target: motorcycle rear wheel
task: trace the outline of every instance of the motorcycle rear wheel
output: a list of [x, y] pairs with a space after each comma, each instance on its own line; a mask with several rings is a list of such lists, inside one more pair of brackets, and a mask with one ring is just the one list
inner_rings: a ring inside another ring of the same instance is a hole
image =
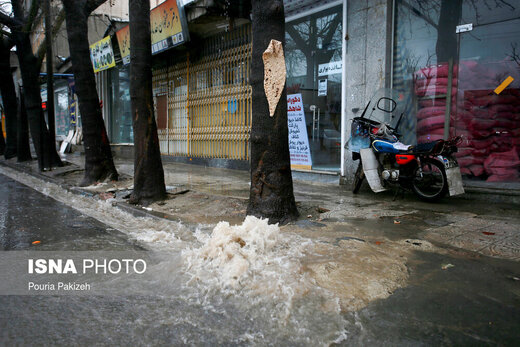
[[353, 193], [356, 194], [358, 193], [364, 179], [365, 178], [362, 165], [361, 159], [359, 159], [359, 164], [354, 176], [353, 189]]
[[439, 200], [447, 194], [448, 190], [447, 178], [443, 165], [438, 161], [430, 159], [422, 159], [421, 168], [418, 167], [414, 170], [412, 182], [412, 190], [421, 200], [429, 202], [434, 202]]

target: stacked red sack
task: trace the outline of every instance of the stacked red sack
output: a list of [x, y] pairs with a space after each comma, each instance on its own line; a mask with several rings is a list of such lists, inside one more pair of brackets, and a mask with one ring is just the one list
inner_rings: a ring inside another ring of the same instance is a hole
[[494, 182], [518, 180], [517, 151], [520, 147], [519, 137], [520, 133], [520, 90], [509, 87], [497, 95], [493, 90], [505, 79], [504, 71], [514, 71], [515, 67], [508, 61], [482, 64], [474, 61], [465, 61], [460, 63], [459, 103], [464, 110], [458, 113], [455, 126], [457, 134], [462, 134], [467, 139], [463, 142], [464, 148], [473, 150], [466, 156], [459, 154], [458, 158], [462, 173]]
[[[475, 177], [485, 178], [489, 181], [513, 181], [519, 179], [518, 152], [520, 152], [520, 90], [509, 88], [505, 90], [498, 96], [490, 86], [497, 86], [497, 76], [503, 68], [503, 64], [499, 65], [500, 71], [492, 71], [488, 65], [484, 66], [473, 61], [462, 61], [460, 67], [454, 66], [452, 95], [453, 95], [450, 118], [450, 135], [463, 135], [464, 140], [456, 155], [463, 174]], [[440, 64], [434, 67], [424, 68], [415, 73], [415, 92], [418, 98], [417, 129], [418, 143], [442, 138], [444, 133], [444, 120], [446, 108], [446, 94], [447, 86], [448, 64]], [[477, 90], [476, 86], [487, 88]]]
[[[419, 105], [417, 115], [417, 143], [423, 143], [443, 138], [446, 107], [446, 98], [448, 87], [448, 80], [449, 68], [447, 63], [443, 63], [436, 65], [423, 68], [418, 71], [414, 74], [415, 94], [419, 100]], [[452, 105], [455, 105], [457, 89], [457, 70], [455, 66], [453, 70], [452, 89]]]

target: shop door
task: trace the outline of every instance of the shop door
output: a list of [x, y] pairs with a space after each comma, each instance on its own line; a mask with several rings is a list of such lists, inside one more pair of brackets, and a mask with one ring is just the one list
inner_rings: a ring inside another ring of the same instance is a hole
[[287, 94], [301, 94], [305, 117], [309, 145], [311, 152], [313, 170], [339, 171], [340, 167], [341, 139], [341, 105], [342, 61], [342, 6], [337, 6], [305, 17], [297, 20], [286, 23], [286, 58], [288, 75], [287, 80]]

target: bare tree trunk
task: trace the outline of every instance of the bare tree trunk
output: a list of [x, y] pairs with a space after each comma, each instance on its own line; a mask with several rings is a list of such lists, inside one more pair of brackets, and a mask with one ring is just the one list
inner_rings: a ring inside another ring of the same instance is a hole
[[5, 118], [5, 129], [6, 133], [5, 150], [3, 153], [6, 159], [10, 159], [17, 155], [17, 132], [16, 128], [17, 120], [17, 101], [15, 89], [11, 72], [10, 59], [10, 48], [3, 38], [1, 39], [0, 48], [0, 89], [4, 106]]
[[20, 97], [18, 117], [17, 128], [17, 161], [20, 162], [28, 161], [33, 159], [31, 153], [29, 139], [29, 135], [28, 120], [27, 113], [25, 107], [23, 92], [20, 89]]
[[30, 131], [35, 149], [38, 157], [38, 161], [40, 170], [46, 170], [56, 166], [61, 166], [63, 165], [55, 149], [55, 140], [51, 139], [45, 122], [43, 112], [41, 108], [41, 99], [38, 76], [39, 76], [39, 65], [36, 57], [33, 55], [28, 36], [24, 33], [18, 33], [17, 45], [17, 54], [19, 61], [22, 74], [23, 88], [25, 99], [25, 106], [27, 111], [29, 124], [31, 131]]
[[150, 0], [129, 0], [130, 34], [130, 90], [134, 135], [134, 190], [131, 197], [130, 202], [135, 204], [139, 203], [146, 204], [166, 198], [166, 193], [163, 169], [161, 159], [157, 129], [153, 108], [151, 59], [150, 8]]
[[451, 58], [456, 62], [458, 58], [458, 34], [456, 34], [456, 27], [459, 23], [462, 13], [462, 0], [442, 0], [440, 9], [439, 22], [437, 26], [438, 28], [438, 37], [436, 45], [437, 62], [441, 63], [446, 62]]
[[67, 33], [70, 53], [75, 80], [76, 92], [78, 96], [79, 106], [82, 118], [83, 134], [85, 153], [85, 175], [81, 185], [88, 185], [104, 179], [117, 180], [118, 174], [114, 165], [110, 146], [103, 119], [98, 95], [96, 89], [96, 82], [90, 57], [88, 37], [88, 17], [91, 13], [87, 8], [87, 0], [62, 0], [65, 9]]
[[55, 149], [55, 139], [51, 139], [46, 125], [41, 105], [42, 102], [40, 93], [39, 80], [40, 64], [33, 52], [29, 37], [30, 30], [24, 28], [26, 16], [20, 0], [12, 0], [12, 6], [15, 19], [21, 24], [14, 26], [13, 35], [17, 49], [16, 51], [20, 65], [25, 97], [25, 104], [27, 111], [30, 129], [33, 142], [38, 158], [39, 170], [47, 170], [56, 166], [62, 166], [63, 164]]
[[45, 28], [46, 63], [47, 91], [47, 103], [46, 107], [47, 113], [47, 121], [50, 137], [53, 141], [54, 146], [50, 148], [51, 152], [56, 149], [55, 119], [54, 94], [53, 62], [52, 37], [51, 17], [50, 8], [50, 0], [44, 0]]
[[5, 151], [5, 142], [3, 132], [3, 127], [0, 122], [0, 155], [3, 155]]
[[285, 27], [284, 8], [282, 0], [252, 0], [252, 21], [253, 43], [251, 71], [252, 99], [251, 159], [251, 185], [249, 202], [247, 213], [259, 217], [268, 218], [270, 223], [286, 223], [297, 218], [298, 214], [294, 198], [288, 139], [286, 90], [285, 86], [273, 117], [269, 117], [269, 110], [263, 84], [264, 70], [262, 55], [267, 48], [271, 39], [279, 40], [285, 47]]

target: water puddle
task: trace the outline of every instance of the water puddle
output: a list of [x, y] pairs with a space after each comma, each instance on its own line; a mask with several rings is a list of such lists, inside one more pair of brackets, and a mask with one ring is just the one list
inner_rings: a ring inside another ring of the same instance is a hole
[[[68, 297], [62, 298], [20, 297], [10, 301], [2, 300], [5, 310], [17, 312], [28, 304], [31, 314], [22, 314], [16, 322], [21, 327], [33, 326], [40, 316], [51, 317], [48, 333], [40, 342], [57, 342], [64, 329], [56, 319], [77, 325], [79, 337], [87, 333], [81, 329], [91, 326], [87, 340], [96, 343], [108, 337], [104, 331], [112, 326], [110, 340], [144, 343], [177, 343], [268, 344], [326, 345], [346, 339], [347, 333], [338, 298], [329, 291], [319, 286], [302, 264], [302, 258], [316, 246], [311, 240], [289, 232], [281, 232], [279, 227], [253, 217], [247, 217], [241, 225], [232, 226], [223, 221], [214, 227], [210, 225], [190, 225], [149, 217], [136, 217], [115, 207], [111, 203], [67, 192], [59, 186], [7, 168], [0, 168], [0, 172], [107, 225], [107, 232], [120, 231], [161, 258], [147, 270], [146, 284], [154, 288], [154, 294], [141, 297]], [[107, 312], [108, 307], [116, 307], [115, 311]], [[118, 321], [120, 325], [115, 327], [113, 321]]]

